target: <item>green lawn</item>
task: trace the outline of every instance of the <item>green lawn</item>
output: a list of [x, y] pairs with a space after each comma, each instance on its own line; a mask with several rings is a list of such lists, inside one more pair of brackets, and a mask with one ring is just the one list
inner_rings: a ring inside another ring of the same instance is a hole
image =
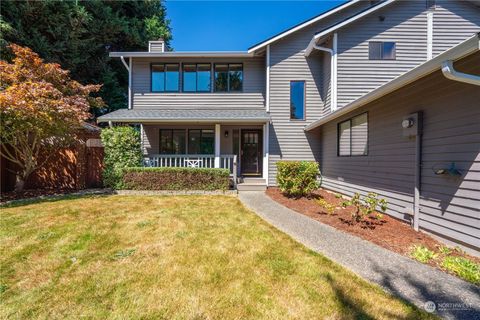
[[36, 203], [1, 209], [0, 301], [2, 318], [74, 318], [163, 319], [242, 319], [246, 318], [279, 319], [327, 319], [386, 318], [413, 319], [426, 318], [430, 316], [382, 291], [379, 287], [370, 284], [322, 256], [313, 252], [267, 224], [243, 207], [237, 198], [225, 196], [181, 196], [177, 197], [119, 196], [95, 196]]

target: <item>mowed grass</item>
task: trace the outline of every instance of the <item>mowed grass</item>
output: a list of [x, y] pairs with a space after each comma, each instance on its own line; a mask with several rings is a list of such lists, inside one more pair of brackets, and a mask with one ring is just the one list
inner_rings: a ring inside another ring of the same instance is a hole
[[62, 318], [173, 319], [330, 319], [385, 318], [412, 319], [427, 318], [431, 316], [389, 295], [322, 256], [306, 248], [272, 227], [242, 206], [237, 198], [225, 196], [178, 196], [153, 197], [145, 196], [98, 196], [94, 197], [69, 198], [1, 209], [0, 297], [2, 318], [27, 318], [56, 319]]

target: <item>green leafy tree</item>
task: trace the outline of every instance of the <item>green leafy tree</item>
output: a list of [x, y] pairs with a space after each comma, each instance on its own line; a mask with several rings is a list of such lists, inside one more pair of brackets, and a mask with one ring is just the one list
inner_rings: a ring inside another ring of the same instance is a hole
[[171, 33], [164, 6], [161, 1], [102, 1], [98, 0], [80, 1], [61, 1], [55, 0], [33, 1], [22, 1], [2, 0], [0, 4], [1, 13], [0, 22], [0, 44], [2, 51], [2, 57], [8, 58], [9, 53], [5, 46], [10, 42], [29, 47], [47, 61], [59, 63], [63, 68], [71, 71], [72, 78], [82, 83], [103, 84], [99, 94], [107, 104], [104, 109], [92, 110], [98, 114], [126, 107], [128, 78], [126, 71], [120, 61], [108, 57], [108, 51], [131, 51], [146, 50], [149, 40], [164, 38], [168, 47], [171, 37]]

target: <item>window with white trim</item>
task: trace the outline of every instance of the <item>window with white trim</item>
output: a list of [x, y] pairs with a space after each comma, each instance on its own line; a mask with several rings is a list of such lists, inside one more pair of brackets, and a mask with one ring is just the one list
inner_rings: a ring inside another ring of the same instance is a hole
[[368, 155], [368, 113], [363, 113], [338, 124], [337, 151], [338, 156], [364, 156]]

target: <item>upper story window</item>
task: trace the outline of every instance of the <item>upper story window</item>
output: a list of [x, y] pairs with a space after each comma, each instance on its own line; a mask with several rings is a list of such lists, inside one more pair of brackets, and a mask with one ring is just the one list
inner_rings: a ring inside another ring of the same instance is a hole
[[183, 92], [211, 92], [211, 64], [183, 64]]
[[396, 43], [394, 42], [386, 42], [370, 41], [369, 44], [369, 59], [372, 60], [395, 60], [396, 58]]
[[179, 64], [152, 64], [151, 69], [151, 92], [179, 92]]
[[338, 138], [337, 140], [338, 144], [337, 148], [338, 152], [338, 156], [364, 156], [368, 154], [368, 113], [364, 113], [357, 116], [342, 122], [338, 124]]
[[290, 81], [290, 119], [299, 120], [305, 120], [305, 81]]
[[243, 89], [243, 64], [215, 64], [215, 92], [241, 92]]

